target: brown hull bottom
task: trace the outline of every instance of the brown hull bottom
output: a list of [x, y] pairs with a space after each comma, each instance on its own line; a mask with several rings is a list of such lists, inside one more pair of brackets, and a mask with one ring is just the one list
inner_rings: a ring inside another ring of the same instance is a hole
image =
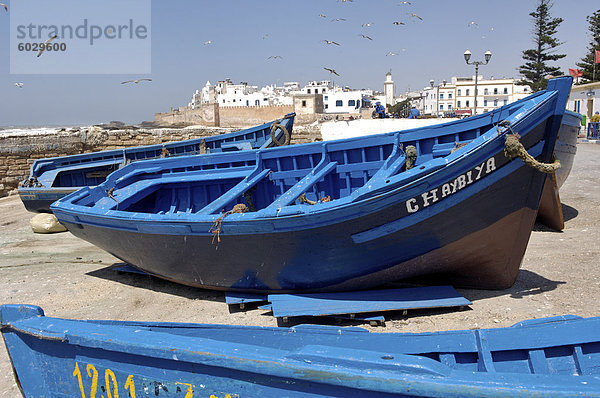
[[[459, 240], [448, 245], [369, 276], [370, 284], [375, 279], [380, 279], [382, 283], [392, 280], [395, 275], [403, 275], [403, 279], [418, 276], [420, 281], [430, 283], [441, 281], [446, 284], [451, 284], [457, 287], [482, 289], [499, 290], [510, 288], [516, 281], [522, 259], [524, 255], [535, 220], [536, 211], [529, 208], [523, 208], [495, 222], [486, 228], [470, 234]], [[360, 277], [343, 284], [356, 286], [360, 284]], [[343, 289], [347, 286], [338, 286], [336, 288]]]
[[564, 228], [564, 218], [562, 210], [562, 206], [559, 195], [559, 189], [557, 183], [556, 176], [552, 174], [547, 176], [543, 189], [537, 216], [538, 221], [552, 229], [558, 231], [562, 231]]

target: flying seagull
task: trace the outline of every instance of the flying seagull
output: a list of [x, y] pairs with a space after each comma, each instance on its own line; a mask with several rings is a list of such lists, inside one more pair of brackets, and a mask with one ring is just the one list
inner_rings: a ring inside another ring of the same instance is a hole
[[360, 26], [364, 27], [368, 27], [372, 26], [373, 23], [371, 22], [367, 23], [365, 23]]
[[408, 1], [402, 1], [397, 5], [410, 5], [412, 4]]
[[330, 68], [324, 67], [324, 69], [328, 71], [332, 74], [335, 74], [336, 76], [340, 76], [339, 75], [335, 70]]
[[326, 18], [326, 15], [321, 13], [320, 15], [319, 13], [319, 17], [324, 18]]
[[420, 19], [418, 20], [423, 20], [420, 16], [414, 13], [409, 13], [407, 14], [411, 16], [412, 17]]
[[359, 34], [360, 36], [364, 38], [369, 40], [373, 40], [372, 38], [368, 36], [363, 34]]
[[212, 41], [210, 40], [205, 41], [203, 43], [204, 45], [208, 45], [212, 43]]
[[324, 42], [329, 45], [333, 44], [339, 46], [340, 46], [340, 44], [334, 41], [326, 40], [321, 40], [321, 42]]
[[476, 27], [480, 26], [474, 21], [470, 21], [472, 22], [469, 22], [468, 27]]
[[403, 22], [395, 21], [394, 20], [393, 25], [405, 25], [405, 23]]
[[19, 88], [23, 88], [23, 83], [19, 82], [16, 82], [15, 85], [16, 86]]
[[44, 44], [39, 51], [37, 55], [37, 57], [40, 57], [44, 51], [47, 44], [58, 37], [59, 36], [55, 35], [51, 37], [44, 43]]
[[397, 53], [393, 52], [389, 52], [385, 55], [388, 56], [394, 56], [398, 55]]
[[270, 56], [266, 59], [282, 59], [282, 56], [276, 55], [272, 56]]
[[268, 34], [264, 34], [262, 37], [263, 40], [267, 38], [269, 35]]
[[346, 21], [346, 19], [342, 18], [335, 18], [337, 19], [333, 19], [330, 21], [336, 21], [334, 22], [342, 21]]
[[137, 84], [141, 81], [152, 81], [152, 79], [146, 78], [140, 78], [142, 79], [130, 80], [121, 82], [121, 84], [133, 83]]
[[2, 3], [0, 3], [0, 7], [1, 5], [6, 11], [7, 12], [8, 12], [8, 8], [7, 8], [6, 4]]

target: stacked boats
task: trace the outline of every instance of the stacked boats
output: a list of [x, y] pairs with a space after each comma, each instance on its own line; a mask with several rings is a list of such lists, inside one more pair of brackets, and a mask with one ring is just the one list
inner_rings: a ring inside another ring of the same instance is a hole
[[[552, 161], [572, 78], [550, 79], [547, 89], [491, 112], [455, 122], [406, 131], [286, 147], [161, 158], [124, 165], [105, 178], [57, 200], [50, 209], [73, 234], [95, 244], [147, 273], [192, 286], [243, 292], [289, 292], [363, 289], [410, 276], [439, 274], [462, 286], [501, 289], [513, 284], [532, 229], [548, 173], [557, 170]], [[369, 333], [362, 329], [303, 325], [288, 329], [241, 326], [105, 321], [79, 321], [46, 317], [39, 306], [1, 305], [0, 328], [13, 363], [16, 379], [24, 397], [95, 396], [99, 388], [107, 397], [151, 395], [162, 396], [364, 396], [492, 397], [515, 396], [600, 396], [600, 319], [568, 316], [526, 321], [508, 328], [412, 334]], [[268, 126], [271, 131], [291, 129], [292, 117]]]
[[[363, 289], [404, 278], [428, 274], [445, 275], [454, 285], [503, 290], [514, 283], [530, 236], [546, 177], [533, 162], [512, 157], [526, 152], [539, 163], [550, 163], [570, 88], [571, 78], [550, 79], [547, 89], [488, 113], [450, 123], [401, 132], [267, 149], [158, 159], [145, 162], [134, 162], [116, 171], [97, 187], [86, 187], [55, 202], [51, 208], [55, 215], [73, 234], [96, 245], [148, 273], [191, 286], [232, 291], [269, 292], [327, 291]], [[507, 152], [515, 142], [523, 149], [511, 154]]]

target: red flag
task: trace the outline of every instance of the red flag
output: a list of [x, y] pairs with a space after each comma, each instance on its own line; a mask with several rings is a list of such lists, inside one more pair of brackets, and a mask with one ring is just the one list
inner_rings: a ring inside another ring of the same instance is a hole
[[583, 76], [583, 72], [581, 70], [577, 69], [573, 69], [569, 68], [569, 74], [574, 77], [579, 77]]
[[600, 50], [596, 50], [596, 63], [600, 63]]

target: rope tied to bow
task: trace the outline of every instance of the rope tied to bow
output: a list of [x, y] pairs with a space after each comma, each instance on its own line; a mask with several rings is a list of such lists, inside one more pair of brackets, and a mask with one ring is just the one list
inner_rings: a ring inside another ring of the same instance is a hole
[[238, 213], [245, 213], [249, 211], [246, 205], [242, 203], [234, 205], [233, 209], [226, 212], [221, 215], [214, 223], [209, 230], [213, 235], [212, 244], [214, 244], [216, 239], [218, 244], [220, 241], [220, 235], [222, 224], [223, 219], [227, 216], [231, 214]]
[[561, 167], [560, 161], [556, 160], [552, 163], [544, 163], [540, 162], [530, 155], [519, 140], [520, 136], [516, 133], [511, 134], [507, 134], [505, 140], [505, 146], [504, 153], [507, 158], [512, 159], [518, 156], [528, 166], [541, 172], [551, 174]]

